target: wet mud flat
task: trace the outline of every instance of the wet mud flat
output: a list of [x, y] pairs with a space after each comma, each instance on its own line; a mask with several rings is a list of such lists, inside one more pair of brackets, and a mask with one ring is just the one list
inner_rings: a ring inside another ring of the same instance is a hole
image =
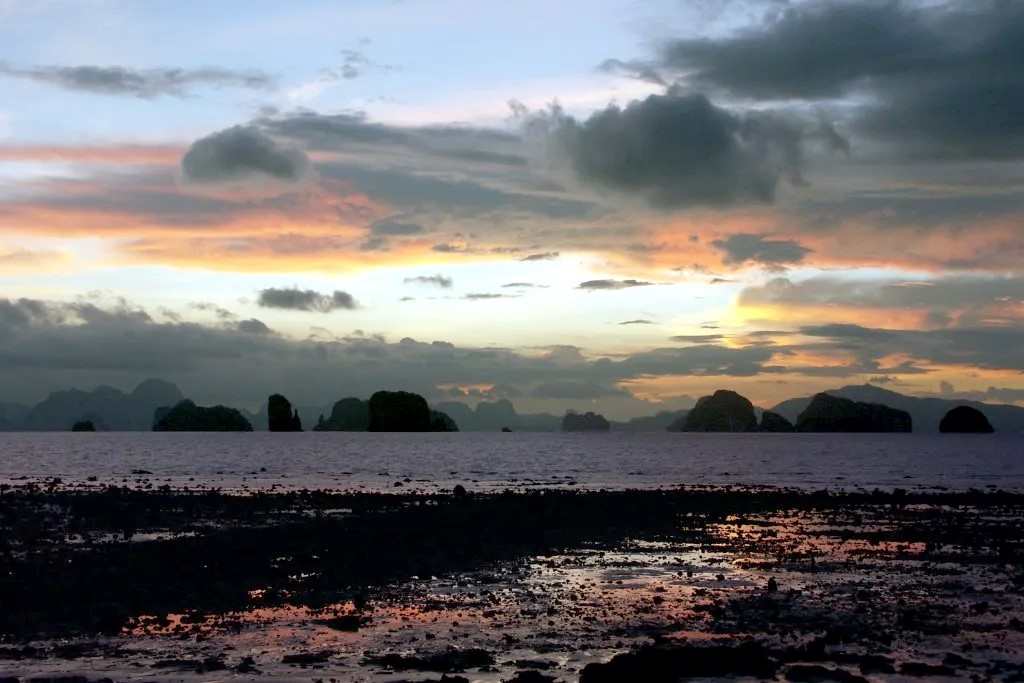
[[0, 491], [0, 680], [98, 680], [491, 681], [674, 681], [688, 678], [809, 681], [912, 680], [1024, 680], [1024, 495], [996, 491], [835, 493], [731, 488], [609, 492], [534, 491], [499, 494], [344, 493], [320, 491], [240, 495], [208, 491], [102, 489], [83, 491], [31, 485]]

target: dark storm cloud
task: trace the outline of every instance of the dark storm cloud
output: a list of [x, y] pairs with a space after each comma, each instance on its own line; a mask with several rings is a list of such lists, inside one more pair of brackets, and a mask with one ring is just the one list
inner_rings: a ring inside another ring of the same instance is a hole
[[630, 279], [621, 280], [609, 279], [599, 279], [597, 280], [591, 280], [580, 283], [577, 288], [585, 290], [615, 290], [654, 285], [655, 283]]
[[747, 202], [772, 202], [781, 177], [802, 185], [804, 124], [792, 117], [765, 112], [737, 113], [716, 106], [701, 94], [684, 94], [673, 87], [664, 95], [653, 95], [623, 107], [612, 105], [581, 122], [556, 110], [548, 114], [547, 123], [557, 147], [564, 152], [580, 179], [621, 191], [641, 193], [653, 204], [667, 209], [697, 205], [729, 205]]
[[653, 350], [619, 358], [588, 359], [576, 347], [557, 347], [540, 356], [523, 354], [508, 349], [460, 347], [444, 341], [421, 342], [408, 338], [392, 343], [371, 335], [354, 335], [341, 339], [292, 340], [268, 331], [257, 321], [227, 321], [214, 325], [155, 321], [145, 311], [123, 301], [107, 308], [88, 302], [63, 303], [0, 299], [0, 319], [17, 322], [0, 326], [0, 385], [6, 392], [1, 398], [18, 398], [47, 386], [93, 386], [100, 383], [128, 384], [153, 375], [178, 382], [197, 400], [213, 400], [254, 405], [271, 390], [319, 401], [337, 400], [337, 386], [357, 396], [367, 396], [382, 387], [402, 387], [432, 397], [442, 385], [501, 385], [529, 395], [536, 386], [549, 385], [541, 392], [582, 395], [601, 387], [604, 393], [624, 380], [663, 375], [721, 375], [746, 376], [761, 371], [774, 352], [769, 349], [742, 349], [708, 346]]
[[405, 278], [403, 282], [407, 284], [427, 285], [436, 286], [442, 288], [451, 288], [453, 283], [452, 278], [439, 274], [427, 276], [418, 276]]
[[301, 290], [297, 288], [268, 288], [260, 291], [257, 303], [262, 307], [326, 313], [338, 309], [357, 309], [357, 304], [354, 298], [346, 292], [337, 290], [330, 294], [325, 294], [312, 290]]
[[725, 90], [734, 96], [763, 100], [796, 100], [821, 101], [854, 98], [867, 103], [855, 109], [850, 126], [859, 133], [880, 139], [910, 155], [925, 158], [1015, 158], [1024, 153], [1024, 38], [1024, 4], [1002, 0], [959, 0], [938, 4], [893, 0], [811, 2], [788, 8], [759, 25], [725, 37], [669, 41], [655, 60], [657, 72], [681, 78], [694, 87]]
[[284, 181], [294, 181], [303, 176], [308, 166], [308, 160], [303, 152], [281, 145], [257, 129], [250, 126], [235, 126], [200, 139], [193, 143], [182, 159], [182, 170], [187, 179], [199, 182], [212, 182], [236, 180], [255, 175], [261, 175]]
[[120, 66], [51, 66], [16, 67], [0, 62], [0, 76], [30, 80], [63, 88], [96, 94], [137, 97], [147, 99], [163, 96], [185, 97], [194, 88], [200, 86], [225, 87], [237, 87], [253, 89], [267, 89], [273, 85], [273, 79], [267, 74], [257, 71], [241, 71], [218, 68], [184, 69], [178, 68], [136, 69]]
[[892, 355], [908, 355], [913, 358], [937, 364], [965, 365], [991, 369], [1024, 371], [1024, 325], [926, 330], [879, 329], [849, 324], [827, 324], [799, 328], [802, 334], [827, 340], [819, 349], [848, 352], [862, 359], [879, 360]]
[[771, 267], [776, 267], [801, 262], [811, 250], [802, 246], [797, 242], [789, 240], [771, 240], [755, 234], [734, 234], [724, 239], [716, 240], [710, 244], [723, 253], [723, 264], [728, 265], [741, 265], [748, 262], [752, 262]]

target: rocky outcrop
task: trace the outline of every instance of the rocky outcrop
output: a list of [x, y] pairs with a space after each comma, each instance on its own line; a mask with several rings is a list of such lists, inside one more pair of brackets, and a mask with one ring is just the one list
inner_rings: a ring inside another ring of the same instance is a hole
[[610, 431], [610, 423], [604, 416], [593, 412], [587, 412], [582, 414], [570, 411], [563, 417], [562, 424], [562, 431], [572, 432], [573, 431]]
[[153, 431], [253, 431], [252, 425], [238, 410], [220, 405], [209, 407], [197, 406], [193, 401], [186, 399], [169, 408], [159, 408], [155, 413]]
[[322, 414], [314, 430], [321, 431], [367, 431], [370, 423], [370, 411], [368, 402], [354, 397], [347, 397], [336, 402], [332, 409], [330, 417], [325, 420]]
[[90, 420], [79, 420], [74, 423], [71, 428], [71, 432], [93, 432], [97, 431], [94, 423]]
[[387, 432], [424, 432], [431, 431], [431, 412], [426, 400], [418, 394], [402, 391], [378, 391], [369, 399], [369, 422], [368, 431]]
[[431, 431], [436, 432], [457, 432], [459, 429], [455, 421], [448, 415], [441, 411], [435, 410], [431, 410]]
[[796, 430], [801, 432], [912, 432], [912, 420], [909, 413], [879, 404], [857, 402], [823, 393], [819, 393], [812, 398], [811, 402], [797, 419]]
[[757, 430], [757, 421], [752, 403], [747, 399], [734, 391], [726, 390], [718, 390], [713, 395], [702, 397], [686, 415], [669, 426], [669, 431], [718, 432], [748, 432]]
[[994, 429], [984, 413], [970, 406], [958, 406], [948, 411], [940, 422], [939, 431], [943, 433], [993, 433]]
[[[868, 403], [875, 403], [906, 411], [911, 415], [915, 432], [938, 432], [941, 420], [949, 410], [960, 405], [966, 405], [982, 411], [997, 433], [1024, 433], [1024, 406], [981, 402], [972, 400], [909, 396], [873, 385], [850, 385], [826, 391], [831, 395]], [[810, 402], [810, 396], [785, 400], [771, 409], [794, 421]]]
[[763, 412], [758, 430], [762, 432], [791, 432], [795, 431], [794, 425], [787, 419], [781, 415], [775, 412], [767, 410]]
[[268, 415], [268, 430], [274, 432], [302, 432], [302, 427], [299, 415], [287, 398], [280, 394], [274, 394], [268, 397], [267, 409]]

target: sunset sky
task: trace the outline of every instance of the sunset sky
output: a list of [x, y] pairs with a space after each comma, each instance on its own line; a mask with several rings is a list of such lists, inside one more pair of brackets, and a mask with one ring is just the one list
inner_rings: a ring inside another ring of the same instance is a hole
[[522, 412], [597, 409], [616, 419], [682, 407], [717, 388], [735, 388], [761, 406], [828, 388], [869, 382], [903, 393], [1024, 402], [1024, 3], [1000, 0], [843, 2], [693, 0], [520, 2], [357, 0], [338, 2], [0, 2], [0, 401], [34, 402], [56, 389], [107, 384], [126, 389], [148, 376], [169, 379], [195, 400], [255, 407], [273, 390], [310, 405], [390, 387], [419, 391], [433, 401], [510, 398]]

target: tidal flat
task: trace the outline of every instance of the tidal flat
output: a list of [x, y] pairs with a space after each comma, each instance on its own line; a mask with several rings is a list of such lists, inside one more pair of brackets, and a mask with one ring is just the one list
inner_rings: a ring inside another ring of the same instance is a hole
[[737, 487], [693, 487], [653, 491], [583, 491], [364, 493], [313, 490], [242, 494], [214, 490], [81, 488], [36, 484], [3, 487], [0, 501], [0, 680], [124, 681], [206, 680], [465, 681], [676, 681], [684, 678], [831, 681], [931, 678], [1024, 681], [1024, 494], [997, 491], [839, 492]]

